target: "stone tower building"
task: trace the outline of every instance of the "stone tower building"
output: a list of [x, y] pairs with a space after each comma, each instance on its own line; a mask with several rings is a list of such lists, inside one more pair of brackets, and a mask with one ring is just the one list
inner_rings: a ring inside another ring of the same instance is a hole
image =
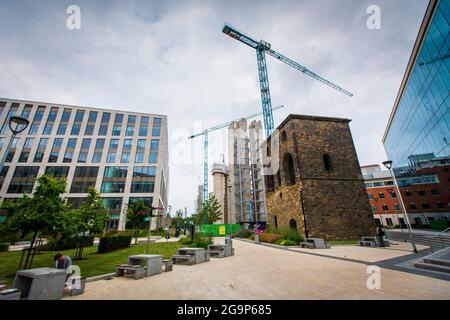
[[213, 182], [213, 193], [221, 206], [221, 219], [215, 223], [223, 224], [223, 223], [227, 224], [229, 219], [228, 208], [228, 174], [229, 174], [227, 166], [223, 163], [214, 163], [212, 168]]
[[[355, 239], [375, 232], [375, 224], [373, 219], [349, 125], [350, 120], [346, 119], [299, 115], [289, 115], [278, 128], [278, 135], [272, 134], [268, 141], [273, 138], [279, 136], [279, 172], [274, 175], [266, 175], [266, 198], [269, 215], [268, 223], [276, 227], [291, 227], [310, 237], [321, 237], [327, 239]], [[274, 153], [271, 149], [267, 154]]]

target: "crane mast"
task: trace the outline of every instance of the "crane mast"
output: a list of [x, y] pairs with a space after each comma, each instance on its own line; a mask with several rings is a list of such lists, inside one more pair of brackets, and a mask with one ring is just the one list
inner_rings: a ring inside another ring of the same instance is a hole
[[267, 67], [265, 56], [266, 53], [307, 75], [323, 83], [348, 96], [353, 97], [352, 93], [322, 77], [300, 64], [285, 56], [271, 49], [271, 44], [263, 40], [258, 41], [226, 23], [222, 29], [222, 32], [256, 50], [258, 70], [262, 104], [264, 123], [264, 128], [266, 137], [270, 136], [274, 129], [274, 123], [272, 110]]

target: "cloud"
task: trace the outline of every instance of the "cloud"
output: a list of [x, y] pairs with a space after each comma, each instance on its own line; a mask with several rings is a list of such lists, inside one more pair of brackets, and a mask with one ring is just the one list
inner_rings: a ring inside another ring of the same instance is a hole
[[[0, 2], [0, 39], [2, 46], [0, 53], [0, 96], [33, 100], [168, 114], [170, 135], [179, 139], [179, 132], [188, 133], [260, 111], [261, 107], [255, 51], [221, 33], [223, 23], [228, 22], [248, 34], [271, 43], [273, 48], [355, 94], [354, 98], [349, 98], [268, 56], [269, 79], [273, 106], [284, 104], [287, 108], [274, 112], [275, 124], [279, 123], [291, 112], [353, 118], [351, 126], [361, 164], [381, 162], [385, 158], [381, 138], [427, 4], [426, 0], [370, 1], [350, 0], [288, 1], [39, 1]], [[202, 138], [186, 142], [195, 154], [195, 164], [171, 163], [169, 200], [175, 210], [187, 206], [192, 213], [199, 179], [202, 175]], [[382, 30], [371, 31], [366, 28], [366, 7], [372, 4], [380, 5], [382, 12]], [[81, 7], [82, 30], [69, 30], [65, 27], [66, 9], [72, 3]], [[210, 162], [220, 161], [220, 153], [225, 153], [225, 130], [211, 134]]]

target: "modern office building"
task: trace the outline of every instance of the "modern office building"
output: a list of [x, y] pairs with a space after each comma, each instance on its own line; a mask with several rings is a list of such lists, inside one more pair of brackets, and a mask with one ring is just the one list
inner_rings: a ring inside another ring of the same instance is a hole
[[[67, 191], [65, 196], [74, 207], [78, 207], [87, 195], [88, 187], [94, 187], [101, 193], [110, 216], [108, 228], [123, 230], [126, 225], [126, 214], [128, 205], [137, 201], [144, 201], [146, 205], [161, 208], [166, 212], [168, 183], [169, 176], [168, 161], [167, 116], [78, 106], [0, 98], [0, 157], [4, 156], [11, 134], [8, 124], [10, 116], [22, 116], [30, 121], [28, 127], [13, 140], [6, 156], [6, 162], [0, 175], [0, 196], [3, 201], [22, 197], [24, 193], [31, 194], [36, 186], [36, 178], [46, 173], [67, 179]], [[156, 219], [152, 220], [152, 228], [156, 227]]]
[[[448, 196], [450, 188], [450, 172], [442, 170], [449, 167], [450, 161], [443, 163], [439, 160], [433, 160], [431, 161], [421, 161], [414, 175], [403, 176], [397, 179], [402, 197], [404, 201], [406, 211], [409, 215], [410, 223], [416, 227], [429, 226], [434, 227], [433, 220], [450, 220], [450, 215], [448, 208]], [[361, 167], [373, 215], [376, 222], [385, 226], [399, 226], [406, 227], [405, 219], [399, 198], [390, 173], [387, 169], [382, 169], [380, 165], [370, 165]]]
[[[450, 0], [431, 0], [426, 11], [421, 27], [412, 52], [384, 134], [383, 141], [388, 158], [393, 161], [393, 166], [396, 177], [402, 180], [410, 181], [426, 173], [433, 176], [437, 184], [448, 183], [450, 167], [450, 36]], [[450, 213], [450, 189], [441, 190], [445, 198], [444, 205], [446, 212]], [[402, 199], [407, 207], [409, 201], [402, 191]], [[422, 206], [419, 202], [416, 206]]]

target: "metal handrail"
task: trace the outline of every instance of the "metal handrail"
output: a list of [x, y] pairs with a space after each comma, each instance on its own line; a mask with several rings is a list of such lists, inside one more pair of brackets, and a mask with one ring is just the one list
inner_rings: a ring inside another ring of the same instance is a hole
[[[431, 244], [431, 241], [436, 238], [439, 238], [440, 241], [441, 237], [441, 234], [445, 233], [450, 230], [450, 227], [447, 228], [436, 235], [434, 236], [429, 237], [429, 245], [431, 246], [429, 246], [432, 252], [434, 252], [434, 250]], [[443, 246], [442, 244], [442, 249], [445, 248], [444, 244]]]

